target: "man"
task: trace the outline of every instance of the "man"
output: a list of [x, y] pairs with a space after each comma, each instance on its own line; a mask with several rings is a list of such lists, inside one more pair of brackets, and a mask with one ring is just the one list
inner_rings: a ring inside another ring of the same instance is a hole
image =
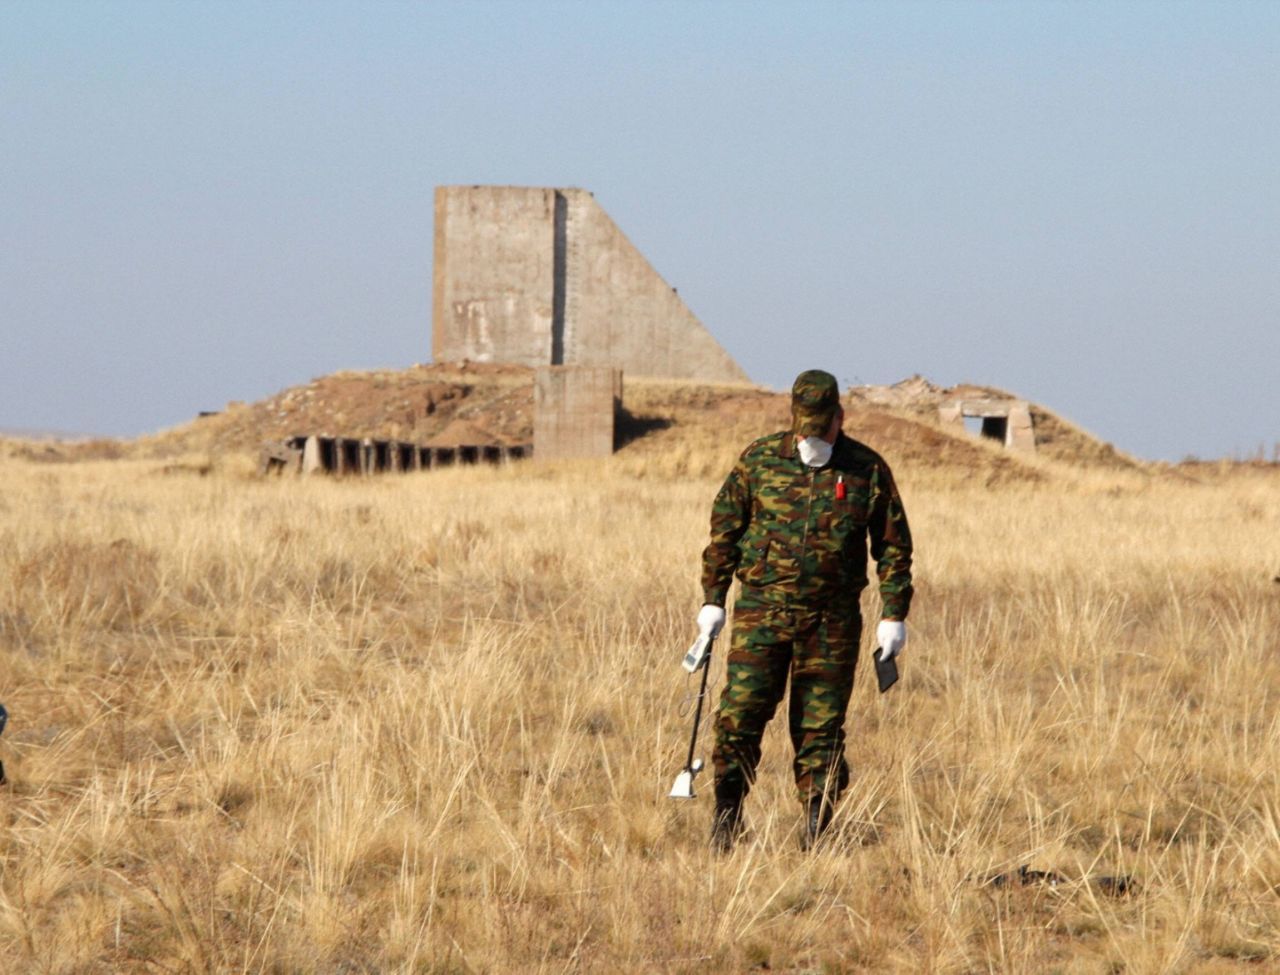
[[883, 608], [876, 635], [884, 660], [897, 656], [906, 644], [905, 622], [912, 597], [910, 529], [889, 468], [877, 453], [842, 433], [843, 411], [835, 378], [821, 369], [803, 372], [792, 385], [792, 428], [760, 439], [747, 446], [721, 488], [712, 507], [710, 542], [703, 554], [702, 583], [705, 603], [698, 615], [699, 631], [713, 635], [725, 624], [725, 601], [735, 572], [740, 583], [725, 686], [720, 700], [713, 756], [716, 802], [711, 841], [717, 850], [728, 851], [742, 830], [742, 803], [754, 780], [764, 729], [783, 697], [790, 676], [789, 730], [794, 750], [794, 778], [806, 814], [802, 846], [809, 849], [829, 825], [836, 800], [848, 783], [843, 724], [852, 686], [861, 633], [860, 594], [867, 584], [867, 544], [876, 562]]

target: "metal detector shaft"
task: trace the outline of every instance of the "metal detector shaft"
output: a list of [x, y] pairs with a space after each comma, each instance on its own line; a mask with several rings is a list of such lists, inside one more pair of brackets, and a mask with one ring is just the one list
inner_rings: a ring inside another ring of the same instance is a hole
[[700, 688], [696, 703], [693, 726], [685, 769], [688, 770], [692, 768], [702, 709], [707, 686], [710, 667], [710, 655], [708, 652], [708, 658], [704, 663], [702, 669], [702, 676]]
[[694, 759], [704, 701], [706, 694], [709, 675], [712, 646], [715, 637], [705, 633], [700, 635], [686, 655], [683, 666], [691, 674], [700, 666], [703, 672], [695, 707], [695, 711], [686, 764], [677, 777], [669, 794], [670, 799], [695, 799], [696, 795], [693, 786], [694, 780], [703, 767], [702, 759]]

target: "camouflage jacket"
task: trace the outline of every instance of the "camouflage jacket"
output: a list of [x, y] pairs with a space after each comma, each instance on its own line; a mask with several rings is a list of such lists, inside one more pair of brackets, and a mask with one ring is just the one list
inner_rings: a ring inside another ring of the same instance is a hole
[[867, 541], [877, 566], [885, 618], [906, 619], [912, 595], [911, 570], [912, 543], [906, 516], [888, 465], [875, 451], [840, 433], [828, 464], [810, 469], [798, 457], [792, 433], [780, 432], [757, 440], [747, 447], [726, 479], [712, 506], [710, 543], [703, 552], [702, 584], [705, 602], [724, 606], [735, 570], [743, 588], [742, 599], [768, 604], [831, 605], [856, 610], [859, 595], [867, 584]]

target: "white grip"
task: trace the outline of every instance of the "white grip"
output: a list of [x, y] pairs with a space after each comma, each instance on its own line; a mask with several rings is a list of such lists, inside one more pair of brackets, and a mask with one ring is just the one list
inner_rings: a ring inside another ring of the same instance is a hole
[[696, 672], [707, 662], [713, 637], [708, 633], [702, 633], [695, 640], [687, 652], [682, 663], [683, 668], [691, 674]]

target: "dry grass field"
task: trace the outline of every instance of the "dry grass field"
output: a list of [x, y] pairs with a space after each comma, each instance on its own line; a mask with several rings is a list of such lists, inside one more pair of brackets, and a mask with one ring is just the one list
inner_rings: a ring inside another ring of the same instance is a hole
[[709, 775], [691, 804], [665, 798], [685, 754], [690, 690], [678, 661], [695, 633], [698, 561], [710, 501], [733, 453], [706, 436], [683, 448], [619, 454], [611, 463], [456, 470], [363, 480], [256, 479], [242, 461], [187, 466], [139, 460], [46, 464], [0, 459], [0, 697], [12, 715], [0, 747], [10, 784], [0, 788], [0, 958], [5, 972], [148, 972], [1208, 972], [1280, 970], [1280, 529], [1280, 474], [1247, 470], [1206, 481], [1046, 469], [1040, 479], [995, 481], [906, 461], [897, 470], [917, 542], [918, 593], [900, 686], [879, 698], [864, 667], [851, 706], [849, 757], [855, 774], [831, 839], [817, 854], [801, 854], [785, 733], [771, 726], [745, 844], [726, 858], [708, 852]]

